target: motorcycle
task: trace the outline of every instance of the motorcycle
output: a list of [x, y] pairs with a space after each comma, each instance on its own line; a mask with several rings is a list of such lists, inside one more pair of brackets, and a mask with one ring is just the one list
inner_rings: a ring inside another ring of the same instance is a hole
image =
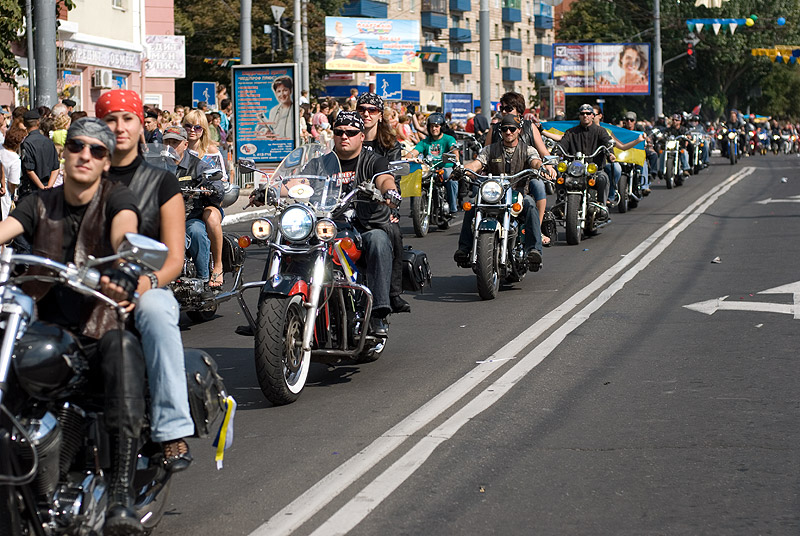
[[559, 173], [556, 182], [556, 203], [551, 209], [556, 219], [564, 226], [566, 234], [566, 240], [569, 245], [576, 245], [580, 243], [582, 235], [590, 236], [595, 235], [598, 229], [610, 223], [609, 209], [597, 202], [597, 190], [593, 188], [596, 183], [595, 175], [600, 169], [592, 160], [603, 151], [610, 154], [613, 148], [613, 144], [607, 146], [599, 146], [591, 156], [580, 153], [573, 155], [569, 155], [561, 151], [565, 160], [558, 162], [557, 169]]
[[[300, 147], [288, 155], [273, 174], [265, 191], [265, 201], [271, 212], [271, 219], [258, 219], [251, 225], [252, 241], [268, 248], [267, 260], [261, 281], [246, 283], [241, 289], [261, 288], [255, 320], [243, 300], [239, 302], [255, 336], [255, 360], [257, 376], [263, 395], [274, 404], [283, 405], [296, 401], [304, 389], [311, 361], [334, 365], [348, 358], [360, 363], [377, 360], [385, 348], [388, 339], [368, 333], [373, 301], [372, 294], [359, 270], [362, 245], [360, 233], [349, 223], [351, 204], [363, 202], [384, 202], [383, 197], [371, 182], [357, 187], [343, 197], [338, 159], [325, 160], [333, 164], [320, 175], [301, 175], [305, 162], [323, 154], [322, 146]], [[249, 171], [257, 171], [251, 161], [239, 160], [240, 167]], [[390, 173], [408, 174], [408, 170], [392, 167]]]
[[690, 169], [693, 175], [697, 175], [704, 167], [702, 159], [703, 148], [707, 141], [705, 136], [703, 133], [696, 131], [690, 131], [688, 134], [688, 138], [691, 143], [691, 149], [689, 153], [689, 159]]
[[766, 155], [769, 149], [769, 137], [767, 133], [763, 131], [759, 131], [758, 136], [758, 141], [759, 151], [761, 155]]
[[[0, 313], [4, 328], [0, 350], [0, 528], [0, 534], [18, 536], [32, 534], [48, 536], [102, 534], [109, 495], [107, 469], [110, 465], [109, 436], [104, 427], [104, 399], [86, 386], [90, 373], [86, 355], [76, 336], [57, 325], [39, 321], [34, 311], [34, 300], [19, 287], [26, 281], [49, 282], [103, 302], [115, 310], [122, 326], [127, 312], [98, 291], [100, 273], [94, 266], [120, 260], [135, 274], [158, 270], [166, 258], [167, 250], [164, 245], [141, 235], [127, 234], [116, 255], [100, 259], [91, 258], [84, 266], [64, 265], [39, 256], [14, 254], [10, 247], [0, 252]], [[161, 445], [150, 441], [146, 422], [142, 433], [134, 481], [137, 496], [133, 508], [147, 533], [159, 523], [168, 505], [171, 474], [165, 470]], [[203, 351], [189, 350], [185, 354], [191, 412], [198, 438], [208, 436], [214, 420], [229, 401], [212, 358]], [[35, 267], [45, 275], [13, 275], [23, 266]]]
[[780, 152], [781, 148], [782, 140], [780, 133], [773, 132], [771, 136], [772, 141], [771, 144], [771, 149], [774, 155], [776, 155]]
[[622, 172], [618, 182], [617, 188], [620, 198], [617, 208], [620, 213], [624, 213], [631, 209], [636, 209], [643, 196], [641, 190], [642, 176], [641, 178], [642, 167], [632, 163], [620, 162]]
[[[189, 256], [190, 238], [186, 234], [184, 263], [180, 276], [169, 285], [181, 307], [191, 321], [198, 323], [208, 321], [215, 317], [219, 304], [240, 296], [239, 290], [242, 284], [242, 273], [246, 256], [245, 249], [238, 244], [238, 237], [230, 233], [223, 233], [222, 252], [222, 272], [234, 274], [232, 289], [226, 292], [208, 289], [205, 280], [197, 277], [197, 270], [193, 259]], [[175, 173], [180, 159], [174, 149], [166, 145], [148, 144], [145, 158], [147, 162], [157, 167]], [[191, 177], [180, 177], [181, 189], [185, 202], [210, 194], [206, 188], [194, 188], [185, 184], [191, 181]], [[239, 197], [240, 187], [226, 181], [220, 206], [223, 209], [235, 203]], [[212, 181], [222, 174], [217, 170], [208, 170], [204, 172], [206, 181]]]
[[795, 136], [788, 133], [781, 133], [781, 139], [782, 141], [781, 146], [783, 154], [791, 154], [794, 149]]
[[660, 175], [665, 181], [667, 189], [671, 189], [676, 186], [682, 186], [684, 179], [683, 174], [680, 168], [680, 154], [686, 150], [681, 147], [681, 142], [689, 139], [685, 135], [676, 136], [669, 134], [658, 132], [657, 137], [661, 147], [660, 152], [664, 154], [663, 159], [663, 164], [660, 170]]
[[414, 231], [417, 238], [426, 236], [431, 224], [435, 225], [442, 230], [448, 229], [452, 220], [451, 209], [447, 200], [447, 180], [445, 176], [444, 162], [433, 163], [428, 156], [424, 161], [430, 167], [422, 174], [421, 195], [410, 198], [411, 215]]

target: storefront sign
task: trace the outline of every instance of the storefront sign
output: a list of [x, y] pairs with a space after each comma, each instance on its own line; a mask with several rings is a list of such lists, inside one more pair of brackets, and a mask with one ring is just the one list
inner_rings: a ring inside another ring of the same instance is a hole
[[185, 78], [185, 36], [173, 35], [146, 35], [147, 53], [147, 60], [145, 64], [145, 73], [147, 77], [170, 78]]
[[74, 62], [77, 64], [95, 66], [121, 70], [140, 72], [141, 68], [141, 53], [112, 48], [98, 46], [66, 41], [63, 48], [74, 50], [75, 52]]

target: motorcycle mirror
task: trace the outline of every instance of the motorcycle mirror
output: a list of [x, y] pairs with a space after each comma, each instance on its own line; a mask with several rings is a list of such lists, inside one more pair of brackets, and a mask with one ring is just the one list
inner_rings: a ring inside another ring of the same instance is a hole
[[390, 162], [390, 166], [389, 170], [391, 174], [402, 176], [408, 175], [410, 172], [410, 164], [406, 161], [397, 161], [393, 162]]
[[132, 233], [126, 233], [124, 238], [117, 251], [118, 255], [125, 260], [139, 264], [148, 269], [154, 271], [161, 269], [166, 261], [168, 250], [167, 246], [160, 242], [152, 239], [143, 235]]
[[442, 154], [442, 160], [446, 163], [455, 163], [459, 162], [457, 156], [453, 153], [449, 152]]
[[246, 173], [258, 171], [257, 170], [254, 160], [250, 159], [240, 159], [236, 162], [241, 173]]
[[560, 160], [558, 156], [550, 155], [549, 156], [545, 156], [543, 162], [546, 165], [556, 165], [559, 161]]

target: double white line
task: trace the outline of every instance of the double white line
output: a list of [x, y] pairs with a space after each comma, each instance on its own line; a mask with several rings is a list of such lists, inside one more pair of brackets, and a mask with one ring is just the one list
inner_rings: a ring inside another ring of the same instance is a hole
[[[571, 333], [663, 252], [682, 232], [733, 186], [756, 170], [752, 167], [746, 167], [712, 189], [659, 229], [604, 273], [534, 324], [490, 357], [322, 479], [254, 531], [251, 536], [270, 536], [291, 534], [408, 439], [465, 397], [482, 382], [553, 327], [559, 325], [548, 337], [520, 359], [498, 379], [465, 404], [442, 424], [423, 437], [385, 471], [365, 487], [352, 499], [318, 527], [313, 534], [327, 536], [346, 533], [360, 522], [423, 464], [438, 446], [449, 439], [467, 423], [496, 402], [543, 360]], [[563, 323], [563, 318], [600, 289], [601, 293]]]

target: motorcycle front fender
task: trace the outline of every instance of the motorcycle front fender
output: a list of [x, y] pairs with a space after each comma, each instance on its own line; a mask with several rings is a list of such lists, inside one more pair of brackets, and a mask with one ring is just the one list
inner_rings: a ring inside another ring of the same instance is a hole
[[476, 230], [477, 233], [484, 232], [498, 232], [500, 229], [500, 223], [496, 219], [490, 218], [482, 219]]
[[304, 301], [308, 301], [309, 291], [309, 287], [308, 282], [304, 280], [301, 276], [294, 274], [279, 274], [267, 280], [265, 285], [261, 289], [259, 299], [270, 296], [292, 296], [298, 294], [302, 295]]

